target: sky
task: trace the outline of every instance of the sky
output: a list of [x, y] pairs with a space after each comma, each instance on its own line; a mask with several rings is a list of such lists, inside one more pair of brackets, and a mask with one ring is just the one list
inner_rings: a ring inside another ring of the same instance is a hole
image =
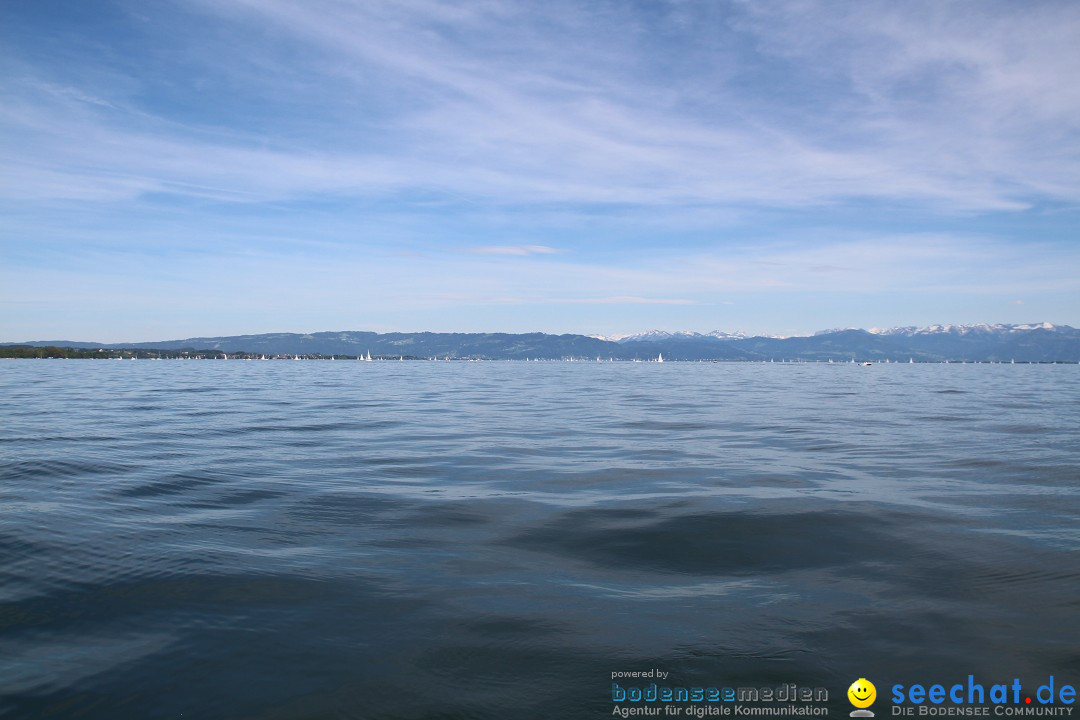
[[986, 322], [1080, 324], [1080, 4], [1070, 0], [974, 1], [652, 0], [438, 1], [260, 0], [0, 0], [0, 340], [152, 341], [197, 336], [337, 330], [625, 334], [651, 329], [801, 334], [831, 328]]

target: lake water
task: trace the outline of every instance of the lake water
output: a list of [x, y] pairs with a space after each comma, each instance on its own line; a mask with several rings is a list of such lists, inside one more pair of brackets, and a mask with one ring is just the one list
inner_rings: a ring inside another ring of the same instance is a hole
[[0, 365], [0, 717], [26, 718], [611, 718], [613, 673], [661, 669], [676, 686], [805, 686], [829, 688], [829, 716], [847, 717], [847, 686], [862, 676], [877, 683], [879, 719], [892, 683], [1023, 682], [1027, 693], [1053, 675], [1059, 683], [1080, 680], [1080, 367], [1022, 365], [660, 364], [268, 361], [7, 361]]

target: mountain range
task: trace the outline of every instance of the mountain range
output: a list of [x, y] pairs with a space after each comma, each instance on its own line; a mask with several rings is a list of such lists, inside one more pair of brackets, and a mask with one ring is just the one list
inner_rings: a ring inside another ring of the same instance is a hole
[[810, 336], [782, 337], [756, 336], [718, 331], [710, 333], [651, 331], [616, 339], [569, 334], [524, 333], [379, 333], [360, 331], [320, 332], [307, 334], [283, 333], [198, 338], [140, 343], [104, 343], [69, 341], [32, 341], [18, 345], [118, 349], [207, 350], [274, 355], [287, 354], [357, 356], [369, 353], [385, 357], [519, 359], [603, 358], [621, 360], [654, 359], [661, 354], [668, 360], [799, 361], [905, 361], [930, 362], [957, 361], [982, 362], [1080, 362], [1080, 330], [1069, 326], [1039, 323], [1019, 325], [993, 324], [826, 330]]

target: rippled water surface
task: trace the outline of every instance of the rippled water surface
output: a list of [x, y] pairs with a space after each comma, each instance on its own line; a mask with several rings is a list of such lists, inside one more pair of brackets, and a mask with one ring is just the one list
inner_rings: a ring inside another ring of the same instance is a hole
[[1077, 366], [732, 364], [139, 361], [5, 361], [0, 369], [0, 716], [20, 718], [598, 718], [611, 716], [611, 672], [657, 667], [683, 685], [767, 685], [789, 682], [830, 688], [832, 716], [847, 716], [843, 692], [855, 677], [875, 677], [880, 692], [892, 682], [1080, 675], [1080, 370]]

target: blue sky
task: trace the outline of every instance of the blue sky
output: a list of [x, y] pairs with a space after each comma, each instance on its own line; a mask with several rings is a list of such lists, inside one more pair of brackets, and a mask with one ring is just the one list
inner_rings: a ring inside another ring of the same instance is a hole
[[800, 334], [833, 327], [1048, 321], [1080, 327], [1080, 4], [1074, 2], [925, 2], [701, 1], [476, 2], [307, 0], [0, 2], [0, 340], [60, 339], [134, 341], [259, 332], [337, 330], [628, 333], [652, 328]]

